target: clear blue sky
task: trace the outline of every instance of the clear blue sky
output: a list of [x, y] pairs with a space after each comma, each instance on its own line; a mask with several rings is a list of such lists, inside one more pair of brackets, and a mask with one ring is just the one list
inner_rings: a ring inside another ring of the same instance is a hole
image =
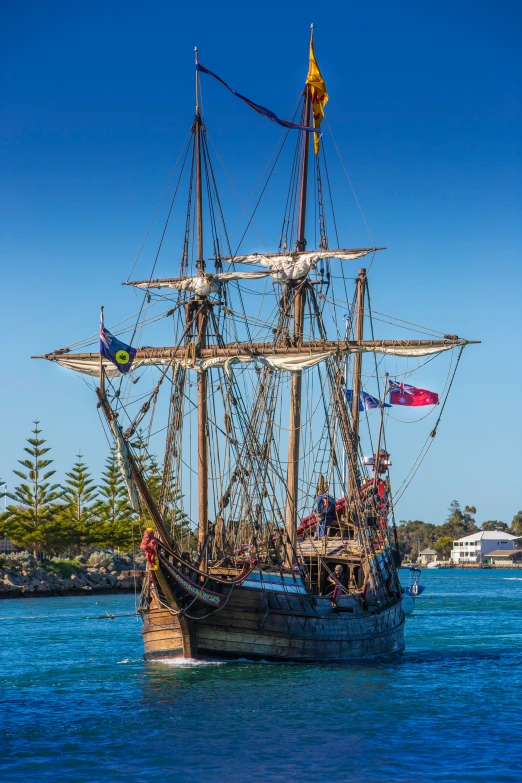
[[[9, 482], [34, 418], [40, 419], [61, 476], [80, 448], [97, 475], [107, 449], [92, 396], [81, 380], [29, 357], [95, 332], [100, 304], [107, 306], [109, 324], [133, 312], [135, 295], [119, 285], [128, 275], [193, 116], [193, 46], [199, 45], [201, 61], [250, 97], [288, 118], [305, 79], [310, 21], [316, 24], [316, 53], [331, 95], [327, 112], [375, 240], [388, 248], [371, 270], [374, 308], [484, 342], [467, 350], [436, 442], [398, 510], [399, 517], [441, 523], [452, 498], [478, 506], [478, 520], [511, 518], [522, 506], [519, 455], [522, 430], [519, 416], [521, 305], [521, 10], [520, 3], [467, 1], [346, 3], [342, 2], [187, 3], [157, 2], [59, 2], [4, 4], [0, 27], [1, 89], [1, 228], [3, 369], [0, 396], [1, 435], [0, 476]], [[242, 196], [247, 198], [278, 138], [279, 130], [207, 79], [204, 84], [205, 114], [214, 140]], [[349, 246], [367, 242], [367, 234], [340, 173], [335, 175], [338, 208], [343, 214], [342, 236]], [[398, 481], [417, 453], [427, 428], [414, 435], [409, 433], [392, 445]], [[260, 215], [264, 239], [276, 249], [281, 213], [275, 208]], [[224, 205], [233, 225], [241, 209], [228, 193]], [[436, 383], [428, 373], [420, 382]]]

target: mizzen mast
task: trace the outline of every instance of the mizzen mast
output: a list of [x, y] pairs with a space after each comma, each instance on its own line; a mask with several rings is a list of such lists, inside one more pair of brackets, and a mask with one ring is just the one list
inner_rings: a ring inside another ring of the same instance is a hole
[[[351, 466], [352, 470], [356, 462], [359, 444], [360, 402], [362, 363], [362, 353], [356, 353], [354, 358], [353, 369], [353, 388], [352, 411], [353, 451], [354, 465]], [[356, 282], [356, 287], [357, 299], [355, 323], [355, 337], [356, 341], [362, 341], [364, 333], [364, 315], [366, 288], [367, 282], [366, 269], [361, 267]]]
[[[208, 445], [207, 438], [208, 422], [207, 399], [208, 390], [207, 386], [207, 371], [198, 373], [197, 383], [198, 457], [198, 550], [202, 553], [208, 534]], [[196, 70], [196, 114], [193, 126], [195, 144], [197, 248], [198, 255], [197, 264], [198, 274], [203, 276], [205, 269], [203, 235], [202, 159], [201, 152], [201, 135], [203, 128], [202, 118], [199, 107], [199, 71]], [[197, 337], [196, 346], [196, 354], [206, 347], [207, 315], [207, 298], [198, 299], [197, 296], [193, 301], [193, 308], [192, 315], [195, 314], [195, 328]], [[206, 570], [207, 558], [204, 554], [200, 564], [201, 570]], [[198, 51], [196, 47], [195, 51], [197, 63]]]

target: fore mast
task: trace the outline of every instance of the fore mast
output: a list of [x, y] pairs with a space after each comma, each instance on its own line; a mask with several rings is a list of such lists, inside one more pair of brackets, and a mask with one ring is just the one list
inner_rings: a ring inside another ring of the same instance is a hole
[[[207, 400], [207, 371], [198, 372], [197, 383], [198, 478], [198, 547], [200, 559], [200, 569], [207, 571], [207, 557], [205, 548], [208, 532], [208, 448], [207, 437], [208, 423]], [[204, 129], [199, 107], [199, 71], [196, 69], [196, 113], [193, 127], [196, 164], [196, 211], [197, 233], [197, 265], [198, 275], [203, 276], [205, 271], [203, 232], [202, 162], [201, 157], [201, 135]], [[206, 346], [206, 338], [208, 311], [208, 304], [206, 296], [200, 299], [196, 295], [190, 304], [191, 318], [195, 335], [196, 355]], [[197, 63], [198, 57], [198, 51], [196, 47], [195, 52]]]

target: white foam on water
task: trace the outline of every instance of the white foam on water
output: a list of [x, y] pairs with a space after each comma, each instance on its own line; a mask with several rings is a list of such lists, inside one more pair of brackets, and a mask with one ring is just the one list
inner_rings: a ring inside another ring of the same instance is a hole
[[201, 660], [178, 657], [174, 658], [157, 659], [152, 662], [156, 663], [160, 663], [171, 666], [184, 667], [217, 666], [235, 662], [231, 660]]
[[522, 577], [503, 577], [502, 579], [506, 581], [522, 581]]
[[123, 660], [117, 662], [118, 666], [120, 664], [127, 664], [140, 663], [141, 661], [141, 659], [121, 659]]
[[160, 663], [171, 666], [182, 667], [192, 667], [219, 666], [229, 664], [236, 664], [240, 663], [253, 664], [276, 665], [280, 665], [284, 663], [290, 663], [292, 662], [262, 660], [254, 661], [245, 658], [229, 659], [224, 660], [214, 659], [208, 659], [202, 660], [177, 657], [175, 658], [155, 659], [153, 663]]

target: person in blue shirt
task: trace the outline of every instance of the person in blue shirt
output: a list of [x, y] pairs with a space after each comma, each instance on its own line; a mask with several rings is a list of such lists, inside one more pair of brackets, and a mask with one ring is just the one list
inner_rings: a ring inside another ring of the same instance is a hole
[[315, 511], [320, 517], [317, 525], [316, 538], [320, 538], [326, 535], [327, 528], [333, 524], [336, 513], [336, 505], [334, 497], [328, 494], [328, 488], [326, 485], [324, 493], [318, 495], [316, 503], [316, 507]]

